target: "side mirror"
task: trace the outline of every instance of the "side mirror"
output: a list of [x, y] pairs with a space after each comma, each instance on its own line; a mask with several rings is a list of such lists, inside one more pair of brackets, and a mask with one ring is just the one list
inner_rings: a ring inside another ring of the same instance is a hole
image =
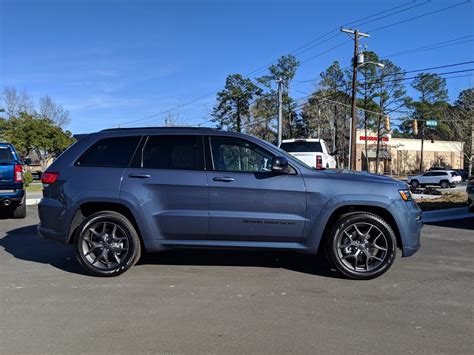
[[291, 170], [291, 169], [286, 158], [285, 157], [277, 156], [279, 157], [274, 157], [272, 160], [272, 172], [284, 174], [289, 174]]

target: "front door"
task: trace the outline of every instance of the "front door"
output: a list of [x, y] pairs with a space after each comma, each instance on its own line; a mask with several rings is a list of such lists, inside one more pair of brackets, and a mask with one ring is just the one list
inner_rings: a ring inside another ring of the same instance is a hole
[[215, 240], [282, 242], [298, 242], [302, 236], [305, 223], [306, 203], [305, 187], [303, 178], [293, 169], [291, 174], [279, 174], [271, 172], [271, 162], [274, 154], [262, 147], [250, 141], [243, 139], [231, 137], [211, 136], [205, 142], [210, 161], [211, 168], [207, 172], [207, 179], [209, 187], [209, 212], [210, 218], [208, 238]]
[[[144, 145], [140, 146], [134, 157], [131, 167], [124, 172], [121, 193], [121, 198], [134, 199], [155, 230], [155, 238], [164, 239], [206, 239], [209, 221], [208, 208], [208, 195], [207, 178], [203, 166], [202, 136], [190, 135], [156, 135], [148, 137]], [[123, 196], [128, 193], [134, 196]]]

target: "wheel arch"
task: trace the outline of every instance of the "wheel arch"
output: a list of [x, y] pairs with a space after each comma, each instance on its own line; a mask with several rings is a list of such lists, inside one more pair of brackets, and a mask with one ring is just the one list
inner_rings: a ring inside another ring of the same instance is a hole
[[76, 210], [71, 222], [68, 234], [68, 238], [67, 241], [69, 244], [73, 243], [77, 232], [78, 228], [84, 220], [89, 216], [95, 213], [103, 211], [111, 211], [119, 213], [126, 217], [134, 226], [138, 234], [141, 243], [143, 248], [143, 241], [141, 232], [137, 220], [132, 212], [128, 207], [123, 204], [116, 202], [97, 202], [89, 201], [80, 205]]
[[399, 228], [394, 217], [390, 211], [386, 208], [379, 206], [364, 205], [360, 205], [348, 204], [339, 207], [333, 211], [326, 223], [324, 229], [321, 240], [321, 245], [324, 244], [334, 223], [343, 215], [348, 213], [357, 212], [366, 212], [374, 214], [384, 219], [391, 227], [395, 234], [397, 245], [398, 248], [403, 249], [403, 245]]

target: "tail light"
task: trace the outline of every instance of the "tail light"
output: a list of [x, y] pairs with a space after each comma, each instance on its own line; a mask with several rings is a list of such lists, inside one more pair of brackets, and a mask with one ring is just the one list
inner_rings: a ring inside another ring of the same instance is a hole
[[14, 167], [14, 182], [23, 182], [23, 170], [22, 165], [18, 164], [15, 164]]
[[323, 165], [322, 156], [320, 155], [316, 155], [316, 163], [315, 168], [319, 170], [322, 170], [323, 169]]
[[46, 172], [42, 174], [42, 176], [41, 180], [43, 184], [51, 184], [55, 183], [59, 175], [59, 173], [53, 172]]

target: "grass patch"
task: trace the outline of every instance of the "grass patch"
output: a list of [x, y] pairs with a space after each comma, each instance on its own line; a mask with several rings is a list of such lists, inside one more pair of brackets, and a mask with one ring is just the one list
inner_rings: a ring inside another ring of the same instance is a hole
[[26, 191], [29, 192], [41, 192], [43, 188], [42, 184], [34, 183], [26, 187]]
[[417, 204], [422, 211], [428, 211], [453, 208], [468, 207], [467, 198], [467, 193], [453, 193], [451, 194], [446, 194], [438, 198], [430, 199], [419, 199], [415, 200]]

